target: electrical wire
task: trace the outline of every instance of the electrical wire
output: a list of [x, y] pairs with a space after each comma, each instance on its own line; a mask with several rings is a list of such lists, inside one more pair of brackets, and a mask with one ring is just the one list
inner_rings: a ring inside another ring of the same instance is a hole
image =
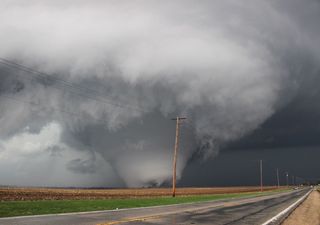
[[60, 88], [57, 86], [51, 84], [50, 87], [60, 90], [69, 92], [73, 94], [106, 104], [111, 105], [117, 107], [124, 108], [141, 112], [146, 112], [148, 111], [139, 107], [128, 104], [115, 103], [113, 99], [108, 99], [108, 96], [103, 94], [98, 91], [94, 90], [78, 84], [73, 83], [64, 79], [56, 77], [58, 75], [53, 75], [42, 72], [36, 70], [23, 65], [4, 58], [0, 58], [0, 64], [10, 68], [19, 70], [25, 72], [25, 74], [30, 75], [34, 78], [36, 78], [40, 81], [44, 82], [44, 85], [50, 82], [64, 87], [65, 88]]
[[[65, 110], [59, 108], [53, 107], [45, 107], [39, 103], [28, 101], [22, 100], [9, 95], [3, 94], [1, 94], [0, 97], [1, 98], [3, 97], [14, 101], [17, 102], [30, 105], [33, 106], [41, 107], [43, 109], [49, 111], [54, 111], [64, 113], [74, 117], [83, 118], [83, 115], [76, 113]], [[106, 126], [108, 125], [108, 122], [104, 120], [92, 118], [97, 122], [101, 122], [100, 123]]]

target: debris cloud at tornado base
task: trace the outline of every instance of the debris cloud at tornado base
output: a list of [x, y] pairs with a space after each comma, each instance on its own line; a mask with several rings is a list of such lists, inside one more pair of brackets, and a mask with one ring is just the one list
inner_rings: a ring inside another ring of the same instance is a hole
[[320, 47], [317, 43], [320, 32], [318, 26], [320, 7], [318, 1], [251, 1], [241, 4], [235, 1], [172, 1], [167, 3], [156, 1], [53, 1], [33, 0], [27, 1], [10, 1], [0, 2], [0, 57], [48, 74], [53, 74], [54, 79], [45, 79], [30, 73], [0, 63], [0, 166], [2, 183], [16, 185], [81, 186], [139, 186], [158, 185], [171, 180], [172, 151], [174, 142], [174, 122], [169, 119], [178, 115], [186, 116], [188, 120], [182, 127], [181, 146], [179, 154], [178, 177], [189, 160], [196, 152], [206, 158], [216, 155], [221, 145], [240, 138], [256, 129], [301, 91], [301, 87], [319, 74]]

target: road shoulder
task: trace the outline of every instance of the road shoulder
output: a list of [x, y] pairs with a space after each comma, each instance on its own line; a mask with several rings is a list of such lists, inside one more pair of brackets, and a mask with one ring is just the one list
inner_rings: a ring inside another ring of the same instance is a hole
[[320, 224], [320, 195], [319, 191], [314, 190], [302, 204], [283, 222], [283, 225], [294, 225], [298, 224], [305, 225], [311, 225]]

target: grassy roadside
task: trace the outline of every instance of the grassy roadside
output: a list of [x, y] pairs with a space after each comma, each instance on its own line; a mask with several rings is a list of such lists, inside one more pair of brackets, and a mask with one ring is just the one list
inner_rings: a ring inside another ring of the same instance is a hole
[[258, 196], [287, 191], [289, 189], [282, 189], [278, 190], [275, 190], [263, 192], [252, 192], [244, 193], [226, 194], [206, 195], [184, 196], [180, 196], [175, 198], [167, 197], [124, 199], [93, 200], [62, 200], [40, 201], [10, 201], [0, 202], [0, 217], [24, 216], [29, 215], [56, 214], [55, 213], [81, 212], [88, 211], [105, 210], [129, 208], [153, 206], [166, 205], [206, 201], [215, 200], [234, 198]]

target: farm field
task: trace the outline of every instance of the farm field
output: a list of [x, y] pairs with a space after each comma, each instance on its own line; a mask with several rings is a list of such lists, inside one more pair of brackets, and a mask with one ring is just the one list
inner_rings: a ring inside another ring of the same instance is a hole
[[[51, 188], [0, 188], [0, 201], [18, 201], [51, 200], [78, 200], [111, 199], [144, 198], [148, 197], [152, 197], [171, 196], [171, 188], [148, 188], [126, 189], [73, 189]], [[178, 196], [206, 195], [221, 194], [244, 193], [260, 191], [260, 187], [215, 187], [213, 188], [178, 188], [176, 194]], [[268, 191], [273, 190], [278, 188], [275, 187], [265, 187], [263, 191]]]
[[265, 188], [265, 192], [260, 192], [258, 187], [234, 187], [230, 188], [186, 188], [178, 189], [178, 194], [176, 198], [170, 197], [171, 189], [119, 189], [107, 190], [67, 189], [50, 189], [28, 188], [17, 188], [1, 189], [0, 213], [0, 217], [35, 215], [74, 212], [79, 212], [130, 208], [187, 203], [243, 197], [251, 197], [285, 191], [289, 189], [285, 188], [277, 189], [273, 187]]

